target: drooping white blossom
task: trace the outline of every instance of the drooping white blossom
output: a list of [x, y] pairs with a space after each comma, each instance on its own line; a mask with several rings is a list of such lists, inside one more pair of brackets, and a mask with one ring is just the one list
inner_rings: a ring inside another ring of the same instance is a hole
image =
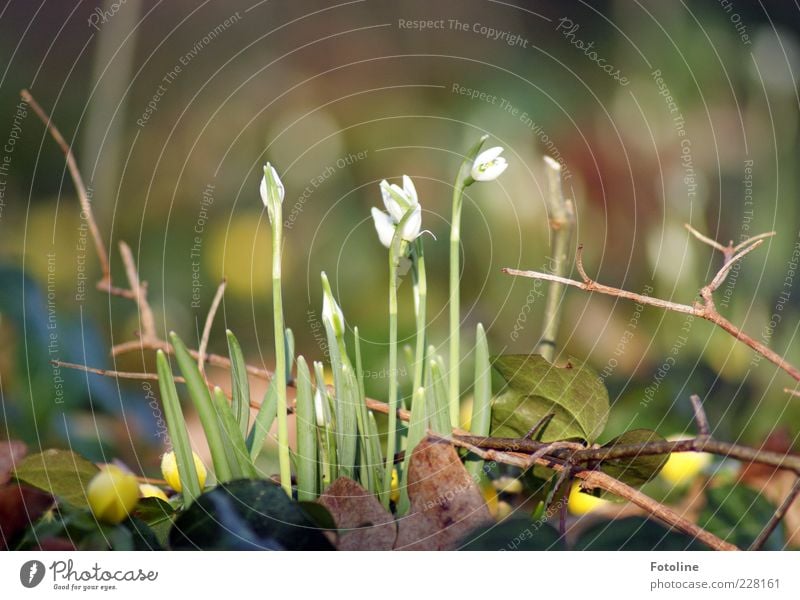
[[499, 155], [504, 151], [503, 147], [497, 146], [488, 149], [480, 153], [474, 160], [471, 170], [471, 177], [476, 181], [484, 182], [496, 180], [507, 168], [508, 164], [504, 157]]

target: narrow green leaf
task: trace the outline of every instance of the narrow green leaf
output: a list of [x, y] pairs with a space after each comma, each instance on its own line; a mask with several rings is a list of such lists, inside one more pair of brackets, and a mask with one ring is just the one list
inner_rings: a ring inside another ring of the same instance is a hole
[[374, 446], [370, 438], [369, 418], [364, 389], [362, 364], [359, 332], [358, 327], [354, 327], [354, 338], [356, 358], [356, 368], [355, 375], [357, 386], [357, 416], [359, 435], [360, 459], [359, 472], [362, 485], [369, 491], [374, 493], [378, 491], [374, 470], [374, 466], [378, 461], [380, 454], [374, 455]]
[[196, 470], [185, 421], [176, 388], [173, 374], [166, 355], [161, 349], [157, 351], [157, 367], [162, 403], [168, 431], [175, 456], [185, 504], [189, 504], [202, 492]]
[[449, 406], [449, 401], [447, 393], [447, 385], [445, 373], [439, 360], [431, 359], [429, 362], [429, 367], [428, 371], [430, 383], [425, 382], [429, 395], [432, 400], [429, 410], [431, 429], [435, 432], [441, 435], [450, 435], [452, 432], [452, 426], [450, 421]]
[[254, 467], [247, 449], [245, 440], [239, 428], [227, 399], [221, 388], [215, 386], [213, 396], [214, 406], [220, 421], [220, 426], [228, 442], [225, 446], [232, 479], [247, 478], [252, 479], [257, 477], [257, 473]]
[[[475, 363], [475, 369], [471, 423], [471, 434], [478, 436], [488, 436], [490, 432], [491, 420], [491, 367], [489, 357], [488, 344], [483, 326], [478, 323], [476, 334]], [[473, 480], [478, 482], [482, 474], [484, 461], [478, 457], [470, 456], [467, 462], [466, 467]]]
[[421, 387], [413, 394], [411, 414], [409, 423], [407, 440], [403, 464], [400, 491], [400, 496], [397, 509], [399, 515], [404, 515], [410, 507], [410, 503], [408, 495], [408, 469], [413, 451], [426, 435], [428, 425], [425, 388]]
[[317, 468], [317, 440], [316, 421], [310, 372], [303, 356], [298, 356], [297, 361], [297, 388], [296, 411], [297, 446], [297, 496], [299, 501], [310, 501], [315, 499], [318, 494], [317, 485], [318, 481]]
[[251, 428], [247, 441], [247, 446], [252, 460], [254, 463], [263, 448], [264, 442], [277, 416], [277, 388], [271, 380], [264, 395], [261, 405]]
[[291, 384], [294, 381], [292, 373], [294, 368], [295, 360], [295, 340], [293, 332], [290, 328], [285, 328], [285, 342], [287, 362], [286, 366], [287, 368], [287, 376], [286, 374], [287, 383]]
[[318, 436], [320, 451], [320, 492], [324, 491], [338, 476], [336, 461], [336, 451], [335, 434], [332, 427], [333, 417], [332, 403], [328, 393], [324, 375], [324, 368], [322, 362], [315, 362], [314, 367], [316, 379], [315, 406], [315, 414], [317, 418]]
[[234, 334], [230, 330], [226, 330], [231, 366], [232, 399], [231, 404], [232, 410], [243, 436], [246, 436], [249, 428], [250, 406], [250, 397], [249, 380], [245, 362], [240, 344]]
[[218, 481], [228, 481], [232, 478], [226, 454], [225, 444], [209, 391], [198, 368], [181, 339], [175, 333], [171, 331], [170, 338], [180, 370], [184, 377], [189, 394], [200, 419], [212, 457], [216, 477]]
[[374, 413], [368, 410], [367, 412], [368, 418], [369, 441], [372, 448], [372, 456], [375, 457], [375, 462], [372, 467], [374, 473], [375, 487], [374, 493], [376, 493], [382, 490], [382, 482], [384, 474], [384, 465], [382, 462], [382, 451], [380, 437]]
[[354, 477], [357, 449], [357, 406], [355, 402], [356, 390], [354, 373], [344, 348], [340, 348], [339, 341], [329, 323], [325, 323], [335, 390], [334, 403], [335, 431], [337, 454], [336, 454], [338, 476]]
[[538, 440], [546, 442], [567, 439], [581, 439], [592, 442], [601, 434], [606, 423], [609, 409], [608, 393], [602, 381], [594, 370], [574, 359], [564, 367], [557, 367], [539, 355], [503, 355], [494, 360], [493, 365], [507, 383], [505, 391], [494, 399], [492, 406], [492, 435], [499, 437], [523, 437], [534, 424], [549, 413], [555, 414], [542, 429]]

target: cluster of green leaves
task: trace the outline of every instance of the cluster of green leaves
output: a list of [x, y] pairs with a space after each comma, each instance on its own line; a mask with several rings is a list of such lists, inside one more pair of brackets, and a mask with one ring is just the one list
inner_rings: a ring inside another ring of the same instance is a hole
[[[540, 355], [504, 355], [495, 359], [493, 365], [504, 380], [504, 388], [494, 399], [492, 405], [492, 436], [523, 438], [536, 423], [544, 423], [535, 433], [535, 439], [544, 442], [570, 440], [593, 445], [604, 431], [610, 410], [608, 393], [602, 379], [587, 365], [572, 358], [564, 367], [555, 366]], [[601, 470], [627, 484], [638, 487], [654, 478], [668, 459], [668, 455], [656, 455], [607, 460], [598, 465]], [[660, 441], [665, 439], [653, 430], [637, 429], [622, 433], [606, 443], [604, 447]]]
[[15, 549], [37, 548], [44, 540], [64, 539], [80, 550], [215, 549], [295, 549], [328, 550], [333, 548], [323, 530], [336, 528], [327, 510], [319, 504], [292, 501], [276, 484], [268, 480], [240, 479], [221, 484], [195, 497], [188, 508], [179, 495], [167, 502], [153, 497], [141, 499], [130, 516], [119, 524], [108, 524], [97, 521], [92, 514], [86, 496], [86, 489], [90, 481], [99, 471], [98, 467], [73, 452], [62, 450], [48, 450], [27, 457], [18, 464], [13, 474], [16, 480], [53, 495], [59, 501], [15, 541]]

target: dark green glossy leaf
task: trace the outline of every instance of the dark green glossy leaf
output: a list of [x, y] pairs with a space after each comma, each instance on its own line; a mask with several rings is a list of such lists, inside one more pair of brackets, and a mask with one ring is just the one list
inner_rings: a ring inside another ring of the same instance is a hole
[[168, 503], [158, 498], [152, 497], [148, 497], [140, 500], [134, 510], [133, 515], [149, 526], [161, 546], [163, 546], [167, 543], [169, 531], [176, 513], [175, 509]]
[[202, 495], [186, 510], [178, 516], [170, 532], [169, 543], [172, 549], [239, 550], [285, 549], [294, 550], [332, 550], [333, 546], [299, 504], [289, 499], [280, 487], [269, 481], [240, 480], [223, 484], [211, 491]]
[[493, 365], [507, 383], [504, 391], [494, 399], [492, 407], [492, 435], [499, 437], [523, 437], [535, 423], [550, 413], [555, 414], [541, 430], [537, 438], [542, 441], [552, 441], [576, 438], [593, 442], [601, 433], [606, 424], [609, 408], [608, 393], [602, 381], [591, 368], [573, 359], [566, 367], [556, 367], [540, 355], [504, 355], [495, 359]]
[[337, 530], [337, 526], [333, 517], [327, 508], [317, 502], [307, 501], [301, 501], [298, 504], [311, 520], [321, 529], [335, 531]]
[[648, 551], [653, 550], [668, 551], [702, 550], [707, 549], [704, 545], [691, 537], [679, 532], [667, 529], [658, 523], [639, 517], [632, 517], [611, 521], [602, 521], [587, 528], [576, 541], [573, 550], [584, 550], [613, 551], [619, 550], [634, 551]]
[[[623, 482], [635, 487], [642, 485], [656, 476], [669, 458], [668, 454], [654, 455], [622, 458], [603, 461], [600, 465], [600, 470]], [[664, 442], [664, 438], [654, 431], [645, 429], [636, 429], [624, 433], [602, 446], [608, 448], [619, 445], [628, 445], [655, 442]]]
[[[775, 507], [756, 491], [743, 485], [729, 484], [707, 490], [706, 495], [706, 503], [698, 521], [699, 526], [742, 549], [748, 548], [758, 536], [773, 514]], [[764, 545], [765, 550], [780, 550], [784, 547], [782, 526], [779, 525]]]
[[542, 522], [536, 522], [523, 518], [506, 519], [500, 523], [475, 530], [465, 537], [459, 549], [473, 551], [489, 551], [510, 550], [531, 551], [566, 550], [563, 540], [557, 530]]
[[37, 454], [29, 455], [20, 462], [14, 472], [15, 478], [37, 488], [45, 491], [75, 506], [82, 507], [89, 507], [85, 491], [91, 479], [98, 473], [99, 469], [92, 463], [71, 451], [52, 449]]

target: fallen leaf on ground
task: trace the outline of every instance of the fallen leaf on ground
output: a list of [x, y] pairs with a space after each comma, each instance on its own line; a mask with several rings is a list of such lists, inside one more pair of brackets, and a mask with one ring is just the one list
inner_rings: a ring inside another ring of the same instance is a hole
[[464, 467], [452, 445], [444, 440], [427, 437], [414, 449], [409, 466], [408, 481], [408, 492], [410, 500], [409, 514], [399, 519], [396, 550], [440, 550], [453, 549], [466, 534], [480, 526], [493, 522], [480, 490]]
[[[317, 501], [328, 510], [333, 518], [339, 532], [337, 548], [341, 550], [392, 550], [397, 536], [396, 524], [391, 514], [384, 509], [378, 499], [353, 480], [344, 476], [333, 482]], [[335, 544], [335, 534], [326, 533]]]

